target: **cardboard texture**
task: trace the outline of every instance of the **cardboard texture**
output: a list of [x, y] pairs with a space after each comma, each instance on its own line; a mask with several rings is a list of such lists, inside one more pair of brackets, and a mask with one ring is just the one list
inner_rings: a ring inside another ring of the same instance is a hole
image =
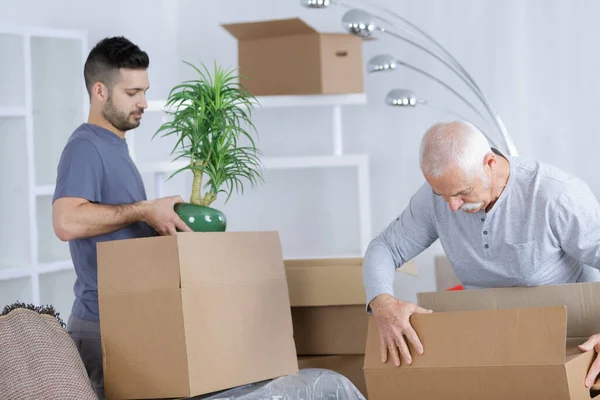
[[567, 307], [550, 307], [438, 312], [431, 314], [416, 314], [411, 317], [411, 322], [425, 349], [424, 355], [413, 356], [413, 364], [395, 367], [390, 359], [385, 365], [380, 359], [379, 335], [374, 319], [370, 319], [364, 369], [369, 400], [396, 399], [417, 399], [421, 400], [454, 399], [469, 400], [474, 399], [504, 400], [557, 399], [590, 399], [590, 393], [584, 384], [584, 377], [595, 356], [594, 352], [581, 353], [575, 348], [567, 348]]
[[366, 397], [366, 385], [363, 371], [364, 355], [334, 355], [330, 356], [302, 356], [298, 358], [299, 369], [312, 368], [320, 368], [334, 371], [344, 376]]
[[171, 236], [103, 242], [98, 244], [98, 277], [101, 330], [103, 345], [105, 392], [109, 399], [131, 399], [189, 397], [298, 372], [287, 285], [279, 236], [276, 232], [228, 232], [224, 233], [181, 233]]
[[592, 335], [600, 332], [600, 283], [575, 283], [532, 287], [497, 288], [480, 290], [421, 293], [417, 294], [419, 306], [434, 310], [433, 314], [412, 316], [411, 321], [425, 348], [425, 355], [415, 357], [412, 365], [395, 368], [390, 361], [383, 365], [379, 359], [379, 337], [374, 321], [370, 321], [365, 362], [365, 370], [369, 399], [408, 398], [431, 399], [443, 397], [449, 399], [590, 399], [590, 392], [584, 386], [585, 375], [594, 357], [594, 352], [582, 353], [576, 347]]
[[239, 75], [248, 78], [241, 82], [251, 94], [256, 96], [269, 95], [297, 95], [322, 94], [362, 93], [364, 89], [363, 79], [362, 39], [349, 34], [323, 33], [318, 32], [298, 18], [252, 22], [221, 25], [238, 40]]
[[[362, 258], [325, 258], [323, 259], [297, 259], [284, 261], [288, 282], [296, 348], [297, 354], [302, 356], [323, 355], [364, 355], [368, 323], [368, 315], [366, 311], [366, 297], [362, 280]], [[409, 262], [402, 266], [397, 272], [416, 275], [416, 268], [414, 263]]]
[[297, 259], [284, 261], [288, 283], [297, 355], [331, 355], [364, 354], [368, 320], [365, 305], [366, 300], [362, 280], [362, 258], [329, 258], [325, 259]]

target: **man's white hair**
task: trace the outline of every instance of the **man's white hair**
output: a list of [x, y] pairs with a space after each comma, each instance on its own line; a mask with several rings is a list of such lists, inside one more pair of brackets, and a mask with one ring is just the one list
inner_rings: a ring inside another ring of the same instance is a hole
[[473, 125], [465, 121], [452, 121], [450, 122], [439, 122], [430, 127], [425, 133], [422, 139], [420, 149], [420, 163], [423, 173], [437, 178], [451, 167], [457, 167], [470, 177], [476, 176], [485, 177], [483, 170], [484, 157], [492, 151], [489, 143], [481, 131]]

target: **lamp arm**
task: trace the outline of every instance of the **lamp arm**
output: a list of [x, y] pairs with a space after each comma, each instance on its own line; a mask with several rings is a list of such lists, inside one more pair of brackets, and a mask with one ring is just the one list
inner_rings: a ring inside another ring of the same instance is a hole
[[[460, 77], [460, 78], [476, 95], [486, 110], [503, 139], [508, 151], [509, 155], [518, 155], [516, 148], [503, 122], [488, 99], [472, 77], [460, 63], [438, 42], [425, 32], [403, 17], [385, 7], [374, 4], [371, 4], [373, 7], [402, 21], [405, 25], [414, 30], [413, 34], [416, 32], [436, 47], [451, 61], [452, 65], [437, 54], [424, 46], [399, 34], [383, 29], [383, 31], [420, 49], [440, 61]], [[333, 3], [349, 8], [345, 1], [339, 0], [332, 0]], [[390, 21], [379, 16], [374, 16], [387, 24], [396, 25]], [[411, 32], [410, 28], [402, 27], [407, 31]]]
[[405, 67], [423, 75], [433, 80], [445, 88], [456, 96], [462, 101], [473, 111], [481, 118], [485, 121], [485, 118], [478, 109], [458, 92], [450, 86], [440, 79], [433, 75], [413, 65], [400, 60], [395, 61], [401, 65]]

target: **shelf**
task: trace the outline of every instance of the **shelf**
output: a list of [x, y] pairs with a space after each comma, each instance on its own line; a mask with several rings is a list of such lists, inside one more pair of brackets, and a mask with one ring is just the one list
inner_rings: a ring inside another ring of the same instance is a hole
[[24, 37], [16, 35], [0, 33], [0, 54], [2, 54], [2, 62], [0, 62], [0, 101], [0, 116], [3, 115], [2, 108], [14, 108], [25, 107], [25, 78]]
[[52, 262], [43, 263], [38, 265], [38, 274], [46, 274], [63, 271], [69, 270], [73, 270], [73, 264], [70, 258], [68, 259], [60, 260]]
[[[273, 170], [286, 169], [320, 168], [331, 167], [338, 167], [359, 166], [368, 163], [368, 155], [357, 154], [353, 155], [329, 156], [311, 156], [289, 157], [263, 157], [261, 160], [265, 170], [269, 169]], [[141, 173], [171, 173], [187, 165], [187, 161], [180, 161], [170, 162], [152, 162], [140, 164], [139, 169]]]
[[[256, 99], [259, 103], [255, 108], [294, 107], [312, 107], [335, 106], [362, 105], [367, 103], [367, 98], [365, 93], [354, 93], [352, 94], [324, 95], [300, 95], [278, 96], [257, 96]], [[146, 111], [155, 112], [164, 111], [166, 100], [156, 100], [148, 102], [148, 107]]]
[[31, 303], [33, 300], [31, 280], [30, 277], [5, 280], [0, 281], [0, 312], [5, 306], [16, 302]]
[[70, 258], [70, 255], [68, 243], [60, 240], [54, 232], [52, 224], [52, 196], [40, 196], [36, 198], [36, 211], [38, 238], [38, 261], [40, 264], [68, 259]]
[[35, 188], [35, 194], [38, 196], [53, 196], [55, 189], [55, 185], [53, 184], [49, 184], [47, 185], [37, 185]]
[[2, 194], [0, 198], [0, 252], [0, 269], [13, 268], [31, 264], [30, 254], [29, 225], [30, 218], [29, 207], [29, 175], [27, 158], [23, 155], [27, 155], [26, 130], [25, 118], [7, 117], [0, 119], [0, 181], [2, 185]]
[[3, 117], [25, 117], [27, 113], [27, 112], [26, 108], [22, 107], [0, 107], [0, 118]]
[[[304, 258], [308, 254], [320, 258], [336, 254], [359, 254], [361, 249], [360, 218], [359, 187], [355, 170], [347, 168], [332, 168], [328, 169], [267, 170], [264, 175], [265, 182], [256, 187], [245, 187], [244, 195], [233, 194], [228, 202], [224, 204], [225, 196], [220, 196], [214, 204], [215, 208], [223, 210], [227, 216], [228, 224], [227, 231], [260, 230], [277, 230], [280, 234], [284, 258]], [[345, 235], [339, 235], [339, 226], [344, 226], [347, 231]], [[191, 189], [186, 187], [186, 196]]]
[[82, 74], [81, 42], [75, 39], [31, 37], [31, 47], [33, 112], [33, 122], [36, 180], [36, 185], [46, 185], [55, 183], [56, 177], [56, 168], [66, 141], [70, 135], [84, 120], [82, 89], [84, 85]]
[[64, 270], [50, 274], [41, 275], [39, 279], [40, 297], [40, 305], [52, 305], [59, 314], [60, 318], [66, 323], [70, 314], [74, 298], [73, 286], [76, 279], [76, 275], [74, 269]]
[[32, 270], [30, 266], [21, 266], [17, 267], [3, 269], [0, 269], [0, 281], [9, 280], [28, 277], [31, 276]]

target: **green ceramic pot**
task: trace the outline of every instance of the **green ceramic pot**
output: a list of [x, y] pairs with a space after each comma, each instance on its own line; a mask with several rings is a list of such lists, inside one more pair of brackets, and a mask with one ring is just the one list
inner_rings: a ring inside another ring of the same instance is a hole
[[186, 224], [195, 232], [225, 232], [227, 222], [224, 213], [216, 209], [209, 207], [201, 206], [189, 203], [179, 203], [174, 206], [175, 211]]

